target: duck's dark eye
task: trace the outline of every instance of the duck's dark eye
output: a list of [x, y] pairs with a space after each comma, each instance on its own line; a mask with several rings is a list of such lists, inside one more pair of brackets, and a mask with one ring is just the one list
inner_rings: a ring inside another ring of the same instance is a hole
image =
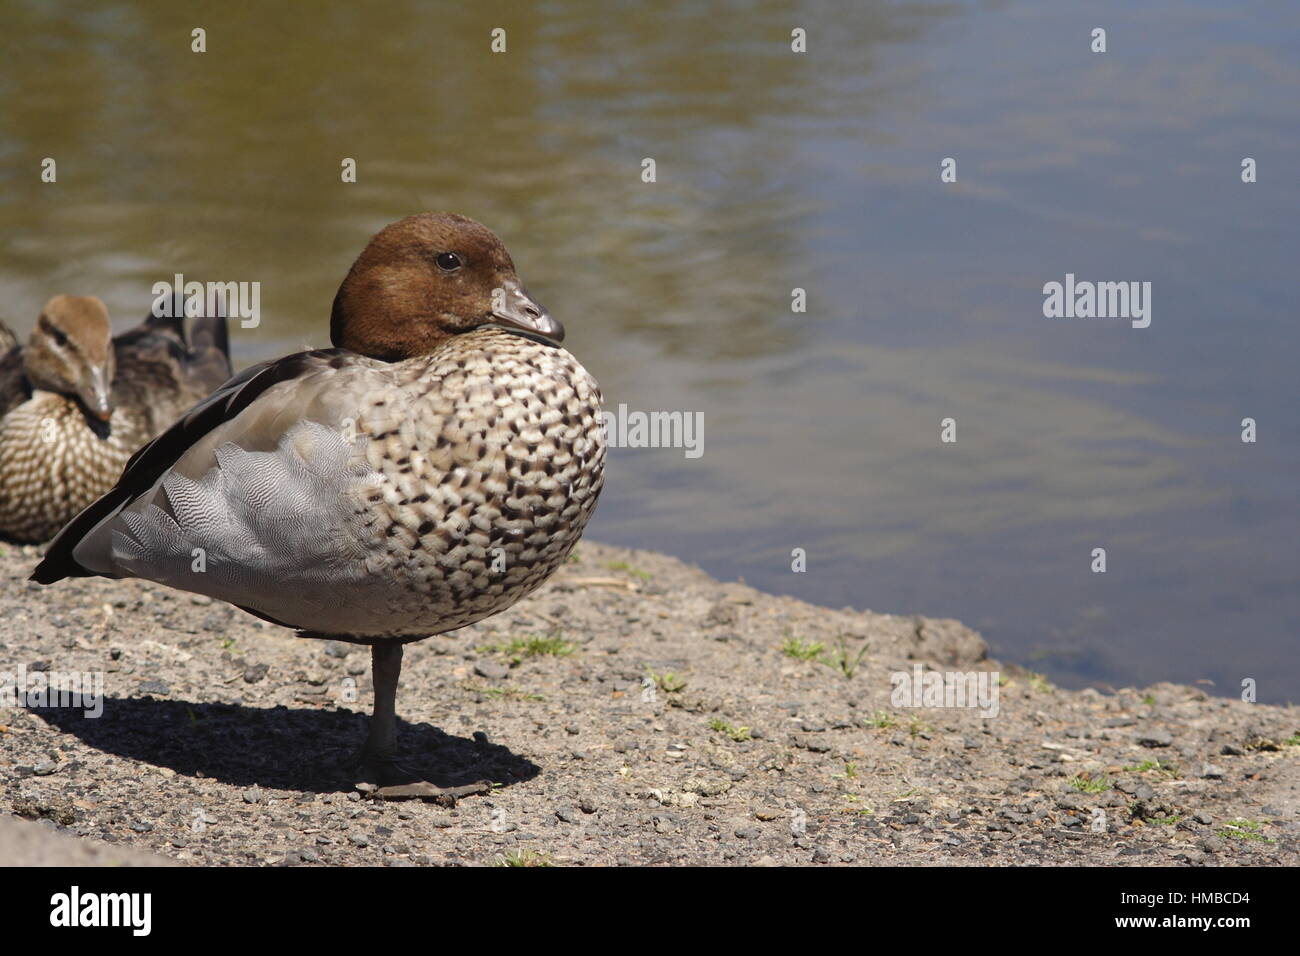
[[52, 328], [51, 330], [54, 339], [58, 346], [63, 347], [67, 345], [68, 341], [67, 335], [60, 329], [56, 328]]
[[437, 266], [444, 272], [454, 272], [462, 266], [462, 260], [456, 253], [445, 252], [438, 255], [435, 260]]

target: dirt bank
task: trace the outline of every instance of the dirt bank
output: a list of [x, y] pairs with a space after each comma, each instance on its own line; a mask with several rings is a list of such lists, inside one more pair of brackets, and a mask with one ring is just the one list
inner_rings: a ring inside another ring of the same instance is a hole
[[[0, 861], [133, 859], [138, 850], [190, 864], [345, 865], [491, 864], [503, 860], [561, 865], [660, 864], [1295, 864], [1300, 862], [1300, 712], [1212, 697], [1195, 688], [1167, 685], [1104, 694], [1058, 690], [1031, 674], [990, 661], [980, 637], [957, 622], [831, 610], [717, 581], [673, 558], [584, 542], [575, 561], [533, 598], [487, 623], [408, 647], [398, 703], [407, 762], [441, 784], [493, 780], [494, 791], [446, 806], [364, 799], [339, 769], [360, 743], [371, 697], [365, 649], [302, 639], [222, 604], [138, 582], [72, 581], [47, 590], [25, 582], [38, 552], [4, 545], [0, 557], [0, 672], [36, 671], [101, 673], [105, 692], [101, 717], [86, 717], [83, 707], [20, 709], [0, 703], [0, 772], [7, 813], [37, 822], [0, 826]], [[1000, 672], [995, 718], [968, 707], [906, 707], [891, 701], [891, 675], [919, 664], [944, 671]], [[82, 841], [56, 840], [41, 827]]]

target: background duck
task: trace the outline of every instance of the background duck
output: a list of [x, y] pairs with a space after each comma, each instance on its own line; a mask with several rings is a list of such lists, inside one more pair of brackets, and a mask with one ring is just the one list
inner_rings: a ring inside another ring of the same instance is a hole
[[467, 625], [503, 610], [535, 589], [566, 559], [591, 515], [603, 482], [604, 451], [598, 384], [559, 343], [564, 329], [523, 289], [506, 248], [491, 231], [471, 220], [450, 214], [423, 214], [394, 223], [375, 236], [352, 267], [336, 296], [330, 324], [334, 349], [300, 353], [249, 368], [201, 403], [135, 457], [115, 488], [70, 524], [53, 543], [32, 578], [46, 584], [68, 576], [140, 577], [228, 601], [270, 621], [318, 637], [371, 644], [375, 692], [374, 714], [360, 759], [361, 779], [387, 796], [447, 797], [448, 793], [397, 765], [395, 701], [403, 644]]
[[0, 322], [0, 419], [2, 419], [9, 409], [27, 398], [29, 394], [25, 384], [25, 377], [21, 374], [22, 370], [21, 348], [17, 337], [1, 319]]
[[137, 327], [113, 339], [107, 307], [96, 297], [58, 295], [48, 300], [25, 347], [11, 347], [0, 359], [0, 535], [23, 542], [47, 541], [70, 519], [113, 486], [130, 456], [231, 375], [225, 318], [220, 316], [196, 318], [190, 345], [184, 335], [184, 310], [178, 301], [172, 317], [149, 316]]

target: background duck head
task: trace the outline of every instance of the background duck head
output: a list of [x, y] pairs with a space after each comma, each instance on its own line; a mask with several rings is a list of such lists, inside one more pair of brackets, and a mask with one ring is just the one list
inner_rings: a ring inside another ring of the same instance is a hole
[[77, 401], [85, 411], [90, 422], [107, 423], [112, 416], [113, 407], [111, 392], [115, 363], [111, 324], [106, 306], [98, 297], [59, 294], [50, 299], [39, 316], [24, 354], [24, 369], [33, 388], [64, 395]]
[[526, 290], [502, 241], [490, 230], [472, 219], [449, 213], [424, 213], [397, 221], [376, 234], [353, 265], [335, 297], [331, 318], [331, 338], [334, 345], [376, 359], [395, 361], [428, 354], [452, 336], [487, 326], [503, 326], [559, 343], [565, 330]]

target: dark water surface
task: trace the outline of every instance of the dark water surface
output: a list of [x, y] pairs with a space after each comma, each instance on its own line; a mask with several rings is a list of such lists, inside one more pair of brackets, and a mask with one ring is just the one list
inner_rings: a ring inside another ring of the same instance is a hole
[[[224, 4], [195, 14], [182, 5], [0, 3], [0, 315], [24, 333], [52, 293], [99, 294], [123, 328], [149, 307], [151, 283], [173, 276], [261, 282], [261, 327], [234, 333], [238, 365], [327, 341], [331, 295], [366, 238], [389, 221], [423, 209], [454, 209], [486, 222], [505, 238], [529, 287], [568, 325], [570, 347], [602, 382], [609, 404], [704, 413], [704, 455], [688, 460], [680, 449], [616, 449], [592, 537], [677, 554], [716, 574], [823, 603], [958, 617], [981, 629], [997, 651], [1067, 684], [1210, 680], [1224, 694], [1252, 676], [1267, 702], [1300, 697], [1296, 391], [1300, 100], [1300, 5], [1109, 1], [1092, 3], [716, 3], [654, 13], [646, 3], [610, 4], [602, 17], [583, 2], [439, 4]], [[1152, 282], [1152, 322], [1043, 318], [1043, 284], [1070, 273], [1081, 279]], [[793, 26], [808, 30], [809, 54], [788, 51]], [[489, 30], [507, 28], [508, 53], [489, 53]], [[958, 182], [939, 183], [941, 158], [957, 159]], [[1259, 183], [1239, 181], [1244, 156], [1258, 160]], [[1108, 29], [1108, 53], [1088, 51], [1095, 26]], [[957, 420], [957, 443], [939, 443], [940, 419]], [[58, 183], [40, 184], [40, 161], [56, 158]], [[358, 183], [340, 183], [342, 158], [358, 160]], [[192, 27], [206, 28], [208, 53], [190, 53]], [[791, 549], [807, 549], [808, 573], [791, 573]], [[1240, 442], [1242, 418], [1258, 421], [1259, 442]], [[808, 312], [791, 312], [791, 288], [807, 289]], [[642, 158], [656, 159], [658, 182], [640, 182]], [[1089, 571], [1095, 547], [1107, 549], [1107, 574]]]

